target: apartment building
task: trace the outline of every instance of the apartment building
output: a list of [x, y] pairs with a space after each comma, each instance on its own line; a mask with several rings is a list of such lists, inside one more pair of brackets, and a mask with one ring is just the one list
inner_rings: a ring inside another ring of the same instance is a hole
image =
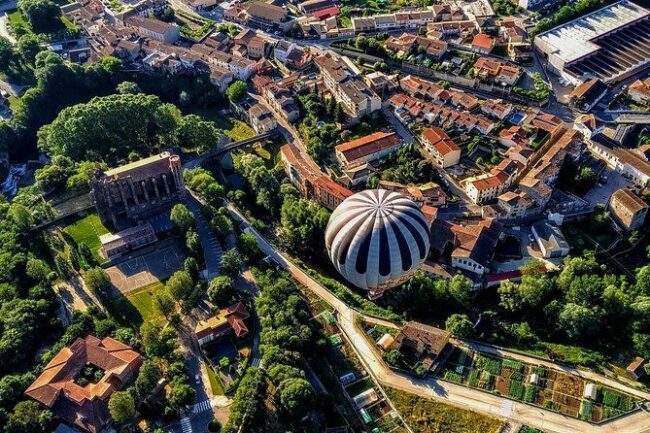
[[271, 84], [264, 89], [263, 95], [272, 108], [282, 116], [288, 123], [296, 123], [300, 118], [300, 111], [291, 91], [285, 87], [275, 84]]
[[422, 134], [422, 142], [426, 150], [434, 159], [437, 165], [442, 168], [447, 168], [457, 164], [460, 162], [461, 150], [459, 146], [439, 127], [431, 127], [425, 129]]
[[381, 100], [378, 95], [369, 88], [360, 75], [353, 71], [352, 66], [348, 59], [328, 52], [327, 54], [316, 57], [315, 62], [321, 72], [325, 86], [337, 101], [341, 103], [346, 113], [350, 116], [352, 120], [357, 120], [374, 112], [381, 108]]
[[384, 157], [396, 151], [401, 144], [399, 136], [394, 132], [378, 132], [335, 146], [336, 156], [342, 166], [352, 166], [375, 161]]

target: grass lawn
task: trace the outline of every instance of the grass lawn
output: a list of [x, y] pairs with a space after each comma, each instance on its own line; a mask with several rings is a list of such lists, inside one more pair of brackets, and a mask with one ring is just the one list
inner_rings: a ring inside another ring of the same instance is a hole
[[393, 389], [389, 388], [386, 391], [396, 407], [397, 411], [401, 413], [406, 423], [415, 431], [419, 433], [499, 433], [505, 424], [499, 420], [458, 408]]
[[17, 10], [8, 14], [8, 19], [9, 23], [13, 29], [17, 29], [19, 27], [23, 27], [27, 33], [32, 33], [28, 23], [24, 19], [20, 12]]
[[155, 308], [153, 304], [153, 296], [158, 292], [162, 290], [166, 290], [163, 282], [155, 282], [130, 292], [125, 296], [121, 296], [111, 300], [106, 303], [106, 307], [116, 320], [122, 324], [138, 329], [144, 321], [164, 320], [164, 317]]
[[224, 130], [224, 134], [229, 137], [234, 141], [238, 141], [246, 139], [252, 137], [256, 135], [256, 133], [252, 127], [241, 121], [232, 119], [233, 127], [228, 130]]
[[212, 367], [208, 364], [206, 364], [206, 367], [210, 383], [211, 388], [214, 395], [225, 395], [225, 391], [223, 385], [215, 372]]
[[99, 236], [109, 232], [107, 228], [102, 224], [97, 214], [91, 214], [65, 227], [64, 231], [72, 237], [77, 244], [82, 243], [87, 244], [95, 257], [99, 262], [103, 261], [99, 256], [98, 251], [101, 246]]

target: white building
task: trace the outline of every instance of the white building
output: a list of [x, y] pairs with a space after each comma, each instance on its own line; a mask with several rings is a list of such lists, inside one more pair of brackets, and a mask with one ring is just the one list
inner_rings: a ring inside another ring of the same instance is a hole
[[559, 227], [553, 225], [546, 221], [541, 221], [532, 225], [532, 232], [544, 258], [552, 258], [563, 257], [569, 254], [569, 246]]

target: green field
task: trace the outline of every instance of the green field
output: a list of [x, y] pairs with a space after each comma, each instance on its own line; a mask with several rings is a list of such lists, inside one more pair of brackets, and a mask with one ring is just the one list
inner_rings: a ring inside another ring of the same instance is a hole
[[130, 292], [125, 296], [121, 296], [106, 302], [106, 307], [116, 320], [122, 324], [133, 327], [137, 329], [145, 321], [164, 320], [164, 317], [155, 308], [153, 304], [153, 296], [161, 290], [166, 290], [163, 282], [156, 282]]
[[101, 222], [97, 214], [91, 214], [65, 227], [64, 231], [72, 237], [77, 244], [82, 243], [86, 243], [99, 263], [103, 261], [98, 252], [101, 246], [99, 236], [110, 232]]

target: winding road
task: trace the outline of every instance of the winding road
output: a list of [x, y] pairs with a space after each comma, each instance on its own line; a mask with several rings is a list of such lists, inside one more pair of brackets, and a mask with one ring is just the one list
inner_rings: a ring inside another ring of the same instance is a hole
[[[355, 348], [365, 366], [381, 384], [426, 398], [432, 398], [461, 408], [538, 428], [550, 433], [650, 433], [650, 413], [640, 410], [601, 425], [594, 425], [574, 418], [488, 393], [433, 378], [420, 379], [389, 369], [373, 348], [356, 324], [359, 313], [348, 306], [273, 247], [258, 231], [251, 227], [246, 218], [231, 204], [226, 201], [225, 206], [234, 218], [240, 221], [257, 239], [259, 248], [292, 274], [295, 279], [327, 303], [335, 310], [341, 328]], [[625, 392], [647, 399], [650, 395], [595, 373], [581, 370], [571, 372], [608, 385]], [[527, 361], [539, 364], [546, 363], [560, 371], [567, 368], [547, 361], [543, 362], [535, 358]], [[481, 345], [480, 350], [498, 350], [490, 346]], [[526, 356], [509, 352], [507, 356]]]

